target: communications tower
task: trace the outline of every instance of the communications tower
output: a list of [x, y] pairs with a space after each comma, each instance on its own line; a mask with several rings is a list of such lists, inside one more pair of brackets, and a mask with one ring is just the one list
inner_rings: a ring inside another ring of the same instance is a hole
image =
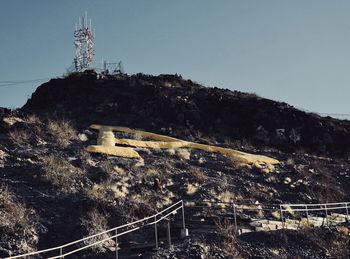
[[92, 64], [93, 60], [94, 52], [93, 48], [94, 44], [94, 34], [92, 31], [91, 18], [88, 23], [87, 13], [85, 12], [85, 17], [79, 17], [79, 22], [75, 26], [74, 36], [75, 54], [74, 63], [75, 71], [80, 72], [90, 68]]

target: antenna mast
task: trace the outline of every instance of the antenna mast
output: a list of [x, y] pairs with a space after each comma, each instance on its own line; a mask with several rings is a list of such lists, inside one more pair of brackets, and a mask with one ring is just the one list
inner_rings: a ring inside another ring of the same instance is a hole
[[88, 24], [87, 12], [85, 12], [85, 17], [79, 17], [79, 22], [75, 29], [74, 34], [75, 56], [74, 61], [75, 71], [80, 72], [90, 68], [92, 64], [93, 60], [94, 52], [93, 48], [94, 44], [93, 42], [94, 38], [94, 34], [92, 33], [91, 20], [90, 21], [90, 27]]

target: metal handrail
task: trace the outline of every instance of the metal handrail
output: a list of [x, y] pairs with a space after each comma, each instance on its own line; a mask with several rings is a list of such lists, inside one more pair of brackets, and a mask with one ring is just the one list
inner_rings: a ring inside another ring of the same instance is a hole
[[350, 204], [350, 202], [340, 202], [336, 203], [328, 203], [312, 204], [281, 204], [281, 206], [297, 207], [298, 206], [304, 207], [307, 206], [328, 206], [335, 205], [346, 204]]
[[[180, 209], [184, 210], [183, 200], [181, 200], [162, 210], [151, 216], [146, 217], [142, 219], [132, 222], [106, 230], [96, 234], [77, 240], [55, 247], [33, 252], [28, 253], [20, 255], [11, 256], [4, 259], [12, 259], [35, 255], [58, 250], [60, 251], [60, 255], [52, 257], [49, 259], [62, 258], [66, 256], [88, 248], [93, 246], [107, 241], [137, 230], [147, 226], [156, 224], [161, 221], [167, 218], [171, 215], [176, 213]], [[150, 220], [151, 219], [155, 219], [154, 221], [145, 224], [141, 226], [138, 226], [120, 233], [114, 235], [104, 239], [74, 250], [68, 252], [64, 254], [62, 253], [62, 249], [70, 246], [108, 233], [140, 223]], [[157, 216], [161, 215], [168, 210], [172, 209], [169, 213], [157, 220]], [[177, 209], [173, 207], [178, 206]]]
[[[64, 257], [77, 252], [93, 246], [107, 241], [126, 234], [132, 232], [133, 232], [146, 226], [154, 225], [155, 224], [167, 218], [172, 214], [176, 214], [173, 212], [176, 212], [182, 208], [182, 206], [179, 207], [174, 209], [169, 213], [157, 220], [146, 224], [142, 226], [136, 227], [132, 229], [128, 230], [125, 231], [109, 237], [102, 240], [97, 241], [92, 244], [87, 245], [85, 246], [66, 253], [58, 256], [47, 258], [50, 259], [54, 259]], [[154, 215], [161, 215], [158, 213]], [[122, 228], [122, 226], [118, 227], [121, 228]], [[163, 212], [166, 211], [165, 209]]]
[[[285, 228], [285, 221], [284, 212], [290, 212], [288, 213], [297, 212], [305, 212], [308, 224], [309, 226], [309, 213], [311, 212], [320, 211], [325, 213], [325, 218], [329, 226], [328, 211], [337, 210], [343, 210], [347, 213], [343, 215], [348, 223], [350, 220], [349, 209], [350, 211], [350, 202], [335, 202], [331, 203], [311, 204], [280, 204], [276, 206], [276, 204], [264, 204], [246, 203], [224, 202], [200, 202], [201, 205], [195, 205], [191, 204], [191, 203], [198, 204], [198, 203], [191, 201], [186, 207], [191, 208], [201, 208], [208, 207], [201, 204], [209, 203], [214, 204], [227, 204], [233, 206], [236, 233], [238, 233], [237, 218], [238, 211], [279, 211], [281, 217], [282, 227]], [[251, 208], [239, 207], [242, 206], [247, 206], [245, 205], [252, 206], [257, 208]]]
[[[306, 211], [323, 211], [326, 209], [324, 208], [308, 208], [308, 206], [304, 206], [307, 208], [301, 209], [303, 208], [297, 209], [292, 209], [288, 210], [286, 209], [282, 209], [282, 211], [286, 212], [293, 211], [297, 212]], [[335, 210], [346, 209], [346, 206], [342, 207], [327, 207], [327, 210]]]
[[[153, 215], [119, 226], [101, 232], [96, 234], [55, 247], [20, 255], [7, 257], [6, 259], [22, 258], [28, 256], [35, 255], [57, 250], [61, 251], [59, 256], [50, 257], [50, 259], [62, 258], [69, 255], [88, 248], [113, 239], [117, 241], [117, 237], [121, 236], [151, 225], [155, 225], [155, 232], [157, 223], [167, 218], [172, 215], [176, 214], [178, 210], [182, 209], [183, 224], [183, 228], [185, 228], [184, 210], [185, 206], [183, 199], [177, 202]], [[255, 208], [239, 208], [238, 206], [246, 205], [259, 206], [270, 206], [279, 207], [282, 223], [284, 222], [283, 212], [297, 211], [306, 212], [308, 218], [308, 212], [313, 211], [326, 211], [326, 218], [327, 216], [327, 211], [333, 210], [346, 209], [347, 213], [350, 208], [350, 202], [325, 203], [317, 204], [268, 204], [264, 205], [264, 204], [245, 203], [239, 204], [232, 202], [211, 202], [209, 203], [226, 204], [233, 205], [235, 212], [235, 219], [237, 214], [236, 210], [271, 210], [273, 209]], [[68, 252], [63, 255], [62, 249], [81, 242], [112, 232], [115, 231], [115, 234], [103, 239]], [[118, 230], [150, 220], [150, 218], [154, 220], [141, 226], [137, 226], [120, 233], [118, 233]], [[203, 207], [203, 206], [190, 205], [185, 207]], [[158, 247], [157, 238], [157, 233], [155, 233], [156, 239], [156, 247]], [[156, 218], [166, 212], [169, 212], [159, 218]], [[302, 208], [292, 208], [294, 207], [304, 207]], [[283, 207], [288, 207], [288, 209], [284, 209]], [[320, 208], [314, 208], [318, 206]], [[116, 249], [116, 254], [117, 253], [117, 246]], [[118, 245], [116, 241], [116, 246]]]
[[[253, 206], [253, 205], [257, 206], [261, 205], [262, 206], [271, 206], [271, 207], [288, 206], [326, 206], [342, 204], [350, 204], [350, 202], [346, 202], [328, 203], [324, 203], [316, 204], [312, 203], [306, 204], [277, 204], [271, 203], [267, 204], [259, 203], [239, 203], [231, 202], [211, 201], [200, 201], [200, 202], [193, 200], [185, 200], [184, 202], [200, 204], [204, 204], [208, 203], [213, 204], [229, 204], [237, 206], [249, 205]], [[198, 205], [194, 205], [188, 204], [190, 205], [184, 205], [187, 207], [203, 207], [205, 206]]]

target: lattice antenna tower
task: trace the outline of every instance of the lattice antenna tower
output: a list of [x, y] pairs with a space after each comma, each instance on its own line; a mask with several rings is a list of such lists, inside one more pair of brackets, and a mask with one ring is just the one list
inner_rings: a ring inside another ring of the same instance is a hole
[[85, 12], [85, 17], [79, 17], [79, 21], [78, 24], [75, 24], [74, 38], [75, 52], [74, 64], [76, 72], [80, 72], [90, 68], [92, 64], [93, 60], [94, 52], [93, 48], [94, 44], [94, 39], [95, 33], [92, 32], [91, 19], [90, 19], [88, 24], [87, 12]]
[[124, 67], [123, 66], [122, 61], [119, 61], [117, 65], [116, 72], [116, 73], [123, 74], [125, 73]]

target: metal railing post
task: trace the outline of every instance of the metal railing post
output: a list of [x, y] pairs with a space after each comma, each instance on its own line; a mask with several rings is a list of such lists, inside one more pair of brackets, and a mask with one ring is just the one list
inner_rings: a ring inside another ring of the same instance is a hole
[[329, 226], [328, 214], [327, 205], [328, 204], [323, 205], [325, 206], [325, 210], [326, 218], [327, 226]]
[[235, 230], [236, 236], [238, 233], [237, 218], [236, 211], [236, 206], [234, 202], [233, 204], [234, 214], [234, 218]]
[[118, 259], [118, 231], [116, 228], [115, 233], [115, 255], [116, 259]]
[[308, 227], [310, 227], [309, 218], [308, 210], [308, 206], [306, 204], [305, 206], [306, 215], [307, 217], [307, 221]]
[[182, 203], [182, 227], [184, 231], [186, 229], [185, 222], [185, 217], [184, 204], [183, 199], [181, 203]]
[[157, 223], [157, 215], [155, 215], [154, 218], [154, 223], [155, 237], [155, 248], [158, 249], [158, 238]]
[[170, 223], [170, 219], [167, 219], [167, 235], [169, 250], [171, 247], [171, 236]]
[[62, 247], [60, 247], [60, 258], [63, 258], [62, 255], [63, 254]]
[[284, 230], [285, 226], [284, 220], [282, 206], [284, 205], [280, 205], [280, 211], [281, 217], [282, 227]]
[[345, 203], [346, 211], [347, 216], [347, 220], [345, 221], [349, 222], [349, 215], [347, 203]]

